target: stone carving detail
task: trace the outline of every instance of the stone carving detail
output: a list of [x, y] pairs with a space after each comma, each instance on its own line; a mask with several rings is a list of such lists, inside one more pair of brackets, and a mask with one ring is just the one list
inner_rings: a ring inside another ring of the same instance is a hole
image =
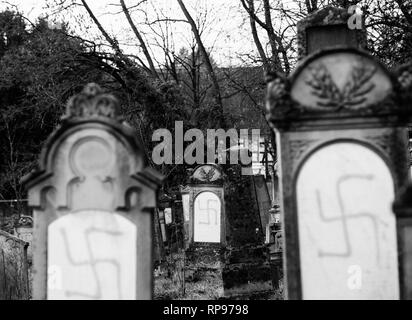
[[196, 168], [193, 172], [193, 173], [189, 179], [189, 183], [206, 184], [204, 183], [211, 184], [221, 184], [222, 182], [222, 173], [219, 167], [214, 164], [206, 164]]
[[266, 78], [267, 84], [267, 93], [266, 106], [268, 113], [286, 113], [291, 110], [290, 88], [290, 84], [289, 80], [278, 73], [274, 72], [268, 74]]
[[399, 68], [396, 73], [398, 82], [399, 84], [400, 94], [405, 105], [405, 109], [407, 110], [410, 105], [410, 101], [412, 98], [412, 63], [407, 63]]
[[201, 177], [201, 179], [205, 182], [210, 182], [212, 179], [214, 175], [216, 169], [213, 167], [211, 167], [209, 171], [205, 171], [205, 168], [200, 168], [199, 173]]
[[114, 151], [107, 141], [97, 136], [82, 138], [74, 145], [70, 151], [69, 160], [70, 158], [70, 165], [73, 171], [79, 176], [94, 174], [94, 175], [99, 174], [104, 178], [109, 174], [114, 164], [115, 164]]
[[31, 216], [25, 215], [21, 215], [18, 221], [17, 226], [18, 227], [33, 227], [33, 218]]
[[[400, 99], [398, 93], [400, 85], [394, 78], [378, 61], [364, 53], [359, 52], [354, 49], [328, 49], [313, 55], [300, 65], [290, 77], [286, 78], [279, 74], [271, 72], [268, 77], [266, 106], [268, 113], [268, 119], [271, 124], [277, 127], [287, 126], [287, 121], [302, 119], [302, 120], [321, 117], [325, 119], [337, 118], [341, 114], [351, 117], [362, 116], [380, 117], [399, 112], [407, 114], [411, 112], [406, 98], [412, 90], [406, 88], [402, 89], [405, 97]], [[402, 80], [405, 86], [412, 82], [412, 73], [409, 72], [409, 68], [404, 66]]]
[[295, 164], [299, 159], [300, 159], [303, 154], [312, 144], [316, 142], [316, 140], [291, 140], [289, 143], [291, 159], [292, 159]]
[[385, 134], [381, 134], [378, 136], [367, 136], [366, 139], [373, 142], [373, 144], [377, 146], [382, 150], [389, 156], [391, 155], [391, 147], [390, 147], [393, 142], [394, 136], [389, 133], [383, 133]]
[[312, 88], [312, 93], [322, 100], [317, 101], [317, 108], [312, 106], [306, 108], [310, 108], [314, 111], [318, 110], [323, 111], [326, 109], [330, 109], [330, 111], [336, 111], [340, 109], [356, 109], [367, 100], [366, 96], [376, 85], [370, 81], [376, 71], [376, 67], [368, 64], [364, 63], [363, 59], [359, 59], [353, 68], [349, 79], [344, 85], [342, 90], [340, 90], [333, 80], [331, 75], [325, 65], [321, 63], [315, 66], [309, 68], [312, 77], [305, 82]]
[[95, 83], [91, 83], [86, 86], [80, 94], [74, 96], [68, 101], [65, 118], [78, 117], [90, 118], [91, 117], [108, 117], [120, 121], [121, 119], [119, 112], [119, 108], [117, 99], [113, 95], [107, 94]]
[[191, 190], [192, 189], [188, 186], [180, 186], [180, 192], [183, 193], [189, 193]]
[[397, 182], [401, 183], [407, 173], [403, 169], [407, 167], [408, 163], [409, 162], [405, 163], [406, 158], [404, 157], [404, 153], [405, 147], [402, 142], [396, 134], [386, 130], [383, 134], [370, 136], [365, 137], [368, 142], [371, 142], [380, 149], [382, 150], [392, 164], [391, 166], [394, 170], [395, 177], [394, 177]]
[[398, 72], [398, 81], [401, 86], [403, 89], [407, 89], [412, 87], [412, 64], [408, 64], [401, 67]]

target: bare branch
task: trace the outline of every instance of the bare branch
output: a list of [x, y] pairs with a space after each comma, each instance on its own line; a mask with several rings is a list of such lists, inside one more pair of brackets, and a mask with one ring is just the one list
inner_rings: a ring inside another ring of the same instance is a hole
[[124, 13], [127, 19], [129, 24], [138, 40], [144, 54], [149, 65], [152, 75], [158, 78], [158, 75], [154, 66], [153, 61], [150, 55], [144, 40], [143, 39], [132, 19], [130, 15], [129, 11], [125, 4], [124, 0], [120, 0], [121, 5]]

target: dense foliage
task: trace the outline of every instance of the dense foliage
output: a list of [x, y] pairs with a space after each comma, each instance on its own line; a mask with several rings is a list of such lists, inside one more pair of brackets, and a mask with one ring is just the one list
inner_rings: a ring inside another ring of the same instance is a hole
[[59, 123], [69, 97], [78, 92], [89, 82], [96, 82], [109, 91], [115, 92], [120, 101], [127, 122], [137, 129], [149, 158], [151, 147], [151, 132], [157, 128], [173, 128], [175, 120], [185, 119], [184, 102], [177, 86], [169, 82], [154, 81], [145, 74], [130, 60], [121, 55], [104, 53], [95, 44], [69, 34], [65, 25], [57, 29], [50, 26], [46, 20], [40, 20], [34, 25], [28, 24], [20, 14], [10, 11], [0, 12], [0, 107], [1, 111], [0, 126], [0, 199], [20, 199], [24, 197], [24, 191], [19, 182], [20, 178], [34, 167], [44, 141]]

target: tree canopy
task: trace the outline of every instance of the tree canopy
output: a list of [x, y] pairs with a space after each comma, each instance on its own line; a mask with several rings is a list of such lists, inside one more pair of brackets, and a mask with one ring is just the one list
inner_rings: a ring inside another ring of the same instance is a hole
[[20, 199], [24, 197], [24, 191], [19, 182], [20, 178], [34, 167], [44, 141], [59, 123], [67, 101], [71, 96], [77, 93], [89, 82], [96, 82], [109, 91], [114, 91], [121, 104], [126, 121], [136, 128], [145, 146], [149, 160], [151, 147], [151, 132], [157, 128], [173, 128], [175, 120], [181, 120], [185, 118], [184, 102], [177, 85], [170, 82], [155, 81], [147, 76], [139, 66], [119, 53], [111, 54], [101, 51], [97, 45], [70, 34], [65, 23], [59, 28], [55, 28], [44, 19], [39, 20], [31, 26], [19, 13], [8, 10], [0, 13], [0, 106], [1, 110], [0, 127], [0, 199]]

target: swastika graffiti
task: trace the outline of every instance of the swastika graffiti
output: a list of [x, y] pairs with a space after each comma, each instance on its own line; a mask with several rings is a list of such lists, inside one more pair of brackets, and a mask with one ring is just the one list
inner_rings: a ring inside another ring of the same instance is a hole
[[101, 279], [104, 275], [99, 274], [97, 267], [100, 264], [108, 263], [114, 266], [116, 270], [116, 280], [118, 296], [118, 299], [122, 299], [122, 294], [120, 278], [121, 278], [121, 265], [115, 258], [109, 259], [95, 258], [90, 237], [94, 234], [98, 233], [102, 233], [112, 237], [121, 236], [122, 232], [101, 229], [90, 227], [84, 231], [85, 241], [85, 246], [87, 250], [88, 258], [87, 260], [77, 261], [71, 252], [67, 234], [65, 229], [60, 230], [64, 243], [64, 249], [67, 255], [68, 260], [73, 267], [89, 266], [92, 272], [96, 287], [94, 294], [83, 292], [66, 290], [65, 293], [66, 297], [79, 296], [96, 300], [102, 298]]
[[378, 218], [375, 214], [368, 212], [363, 212], [349, 213], [346, 211], [345, 204], [342, 194], [341, 187], [342, 189], [342, 184], [350, 180], [356, 179], [372, 181], [374, 180], [374, 176], [370, 174], [352, 174], [348, 175], [344, 175], [338, 178], [336, 182], [336, 198], [339, 208], [339, 216], [331, 217], [326, 216], [324, 212], [320, 193], [317, 188], [315, 192], [321, 220], [326, 223], [340, 222], [341, 224], [343, 235], [343, 240], [346, 248], [341, 252], [329, 252], [319, 249], [318, 253], [320, 257], [347, 257], [351, 256], [352, 250], [352, 246], [350, 242], [350, 238], [348, 222], [349, 220], [362, 219], [368, 219], [372, 223], [375, 243], [377, 248], [376, 252], [377, 264], [380, 260], [379, 235], [379, 224], [384, 227], [388, 227], [387, 223]]

